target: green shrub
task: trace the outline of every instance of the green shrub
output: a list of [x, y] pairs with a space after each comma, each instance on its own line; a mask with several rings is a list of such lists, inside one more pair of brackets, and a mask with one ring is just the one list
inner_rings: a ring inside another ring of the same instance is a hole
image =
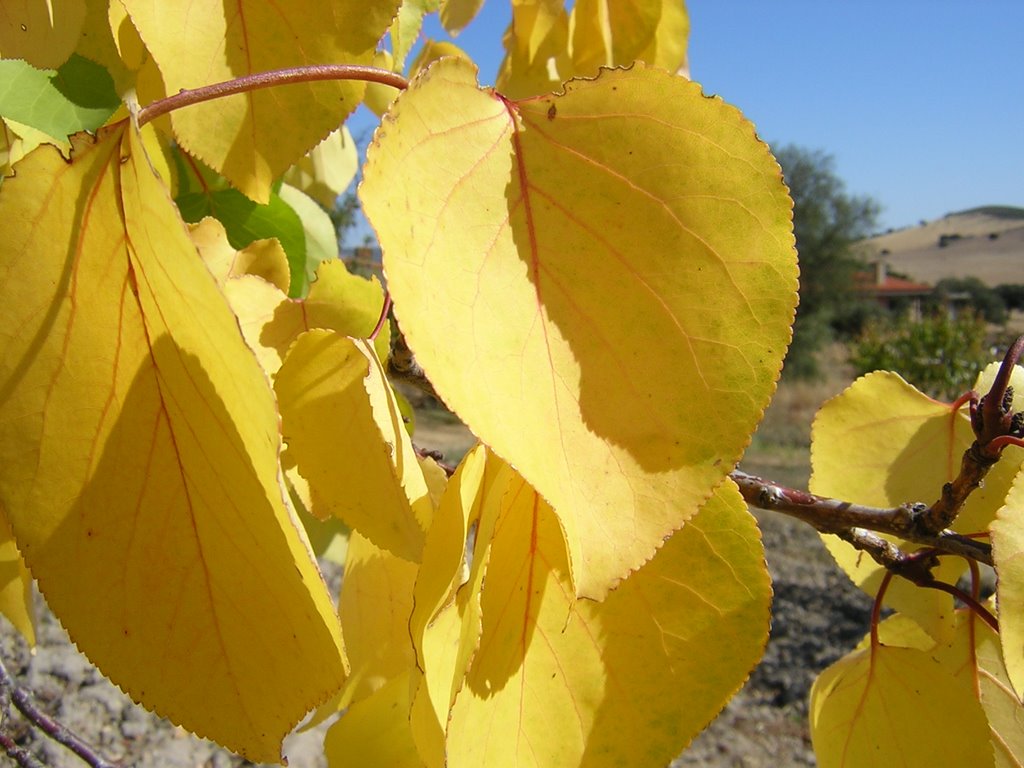
[[893, 370], [923, 391], [934, 397], [953, 399], [971, 387], [978, 372], [991, 358], [985, 342], [986, 328], [984, 318], [970, 312], [953, 319], [946, 312], [938, 312], [916, 322], [907, 319], [871, 322], [851, 346], [851, 364], [858, 375], [877, 370]]

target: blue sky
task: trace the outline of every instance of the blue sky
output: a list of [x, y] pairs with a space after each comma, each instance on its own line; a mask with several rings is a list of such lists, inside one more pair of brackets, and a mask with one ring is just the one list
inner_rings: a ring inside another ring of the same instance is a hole
[[[909, 226], [954, 211], [986, 204], [1024, 205], [1024, 0], [689, 0], [691, 75], [709, 92], [741, 108], [769, 143], [793, 143], [830, 153], [850, 193], [870, 195], [882, 203], [881, 228]], [[455, 40], [478, 61], [483, 84], [492, 82], [502, 55], [500, 39], [510, 17], [508, 0], [487, 0], [480, 16]], [[429, 22], [425, 34], [444, 38], [438, 24]], [[369, 125], [364, 114], [353, 127]]]

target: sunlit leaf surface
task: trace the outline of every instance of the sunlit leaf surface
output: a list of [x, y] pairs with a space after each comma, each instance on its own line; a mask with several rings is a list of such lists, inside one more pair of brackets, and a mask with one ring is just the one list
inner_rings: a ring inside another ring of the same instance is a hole
[[[921, 635], [899, 614], [880, 624], [878, 645], [868, 644], [836, 662], [818, 677], [812, 689], [809, 713], [812, 739], [818, 763], [823, 768], [928, 768], [939, 765], [992, 765], [992, 753], [989, 747], [990, 726], [982, 706], [985, 673], [979, 671], [975, 648], [976, 636], [991, 633], [976, 620], [973, 628], [968, 614], [961, 612], [952, 620], [950, 636], [944, 641], [920, 645]], [[887, 624], [895, 624], [895, 631], [890, 631]], [[915, 647], [903, 645], [909, 639]], [[992, 730], [994, 740], [999, 732]]]
[[[419, 561], [432, 510], [428, 490], [393, 395], [370, 342], [348, 338], [329, 330], [312, 330], [297, 338], [274, 381], [282, 416], [282, 433], [300, 474], [309, 482], [315, 499], [325, 507], [322, 512], [337, 516], [378, 546], [410, 561]], [[340, 450], [346, 444], [359, 448], [344, 455]]]
[[[577, 593], [601, 598], [616, 581], [649, 559], [665, 537], [692, 516], [738, 458], [770, 395], [789, 336], [797, 282], [788, 203], [777, 164], [740, 114], [683, 79], [639, 67], [567, 84], [565, 94], [512, 103], [477, 87], [469, 64], [445, 59], [432, 66], [399, 100], [374, 141], [361, 192], [365, 210], [381, 238], [385, 267], [398, 318], [411, 347], [441, 396], [495, 452], [514, 464], [555, 510], [568, 543]], [[394, 179], [412, 176], [420, 183], [395, 186]]]
[[145, 706], [256, 761], [278, 761], [282, 736], [311, 708], [330, 696], [343, 681], [340, 633], [329, 595], [285, 504], [278, 468], [278, 418], [271, 391], [216, 284], [200, 259], [164, 187], [153, 173], [136, 134], [122, 122], [98, 139], [79, 138], [70, 165], [53, 148], [41, 147], [22, 162], [17, 177], [4, 181], [0, 218], [8, 224], [0, 246], [0, 263], [7, 278], [0, 290], [0, 499], [26, 560], [50, 605], [77, 644], [106, 675]]
[[465, 682], [456, 695], [448, 729], [449, 766], [639, 766], [667, 764], [717, 713], [745, 679], [762, 652], [767, 638], [770, 589], [757, 527], [731, 482], [723, 485], [702, 510], [658, 552], [654, 559], [624, 582], [600, 604], [575, 598], [567, 574], [568, 564], [557, 522], [548, 505], [520, 479], [513, 477], [502, 500], [491, 543], [481, 599], [482, 634]]

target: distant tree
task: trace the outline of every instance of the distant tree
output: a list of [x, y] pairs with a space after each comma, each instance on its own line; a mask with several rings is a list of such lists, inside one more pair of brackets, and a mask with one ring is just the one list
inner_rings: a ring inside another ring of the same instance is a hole
[[998, 291], [987, 286], [976, 277], [966, 277], [962, 278], [946, 278], [939, 281], [935, 287], [935, 294], [937, 298], [948, 297], [967, 294], [967, 303], [987, 322], [999, 324], [1005, 323], [1007, 319], [1007, 312], [1006, 303]]
[[358, 200], [354, 192], [347, 192], [336, 199], [334, 207], [328, 212], [337, 233], [339, 243], [343, 242], [347, 231], [355, 226], [357, 213], [359, 208]]
[[1003, 284], [995, 287], [995, 291], [1002, 299], [1008, 309], [1019, 310], [1024, 310], [1024, 284]]
[[833, 335], [834, 329], [849, 326], [849, 315], [857, 314], [859, 301], [853, 289], [853, 273], [864, 266], [853, 251], [853, 245], [876, 230], [880, 205], [870, 197], [849, 195], [835, 170], [834, 158], [825, 152], [792, 145], [774, 148], [794, 201], [794, 227], [800, 266], [800, 303], [794, 328], [794, 338], [786, 364], [786, 373], [800, 378], [817, 375], [816, 353]]

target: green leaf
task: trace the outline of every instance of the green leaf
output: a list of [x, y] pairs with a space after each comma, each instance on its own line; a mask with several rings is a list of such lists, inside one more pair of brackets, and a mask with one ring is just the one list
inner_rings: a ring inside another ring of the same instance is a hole
[[282, 184], [278, 192], [280, 198], [294, 210], [302, 222], [305, 242], [304, 284], [307, 288], [316, 278], [316, 274], [320, 264], [326, 261], [337, 261], [339, 254], [338, 236], [330, 217], [310, 196], [287, 184]]
[[78, 55], [74, 55], [57, 70], [39, 70], [20, 60], [0, 60], [0, 115], [40, 130], [58, 140], [80, 131], [94, 131], [105, 123], [121, 104], [110, 76], [103, 67]]
[[213, 216], [224, 225], [230, 245], [239, 250], [256, 240], [273, 237], [278, 239], [287, 255], [291, 277], [290, 296], [302, 296], [308, 287], [306, 234], [302, 219], [290, 205], [284, 201], [277, 192], [272, 193], [267, 204], [258, 204], [233, 188], [206, 192], [189, 193], [178, 197], [176, 201], [185, 221], [196, 224], [207, 216]]

